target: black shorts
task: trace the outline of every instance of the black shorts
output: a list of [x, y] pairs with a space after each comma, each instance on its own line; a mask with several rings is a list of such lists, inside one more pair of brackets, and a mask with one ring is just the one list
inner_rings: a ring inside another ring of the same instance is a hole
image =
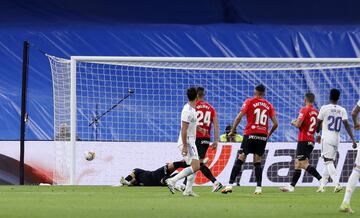
[[163, 185], [162, 180], [166, 175], [166, 169], [163, 168], [165, 167], [161, 167], [154, 171], [148, 171], [141, 169], [137, 168], [133, 170], [133, 171], [135, 175], [136, 182], [135, 185], [144, 186], [161, 186]]
[[210, 139], [208, 138], [197, 138], [195, 143], [197, 148], [198, 154], [200, 159], [204, 159], [207, 151], [209, 147], [210, 143]]
[[260, 156], [261, 156], [264, 154], [267, 141], [267, 135], [261, 134], [258, 134], [254, 135], [245, 135], [243, 138], [243, 140], [241, 146], [241, 151], [246, 155], [250, 154], [248, 153], [256, 154]]
[[306, 141], [299, 141], [297, 145], [296, 158], [297, 159], [301, 161], [303, 160], [310, 159], [310, 155], [314, 148], [314, 142]]

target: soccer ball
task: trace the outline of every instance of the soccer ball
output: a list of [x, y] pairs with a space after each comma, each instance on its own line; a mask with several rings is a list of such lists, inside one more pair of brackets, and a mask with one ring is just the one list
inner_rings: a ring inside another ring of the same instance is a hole
[[86, 160], [88, 161], [92, 161], [95, 157], [95, 152], [93, 151], [86, 151], [84, 154]]

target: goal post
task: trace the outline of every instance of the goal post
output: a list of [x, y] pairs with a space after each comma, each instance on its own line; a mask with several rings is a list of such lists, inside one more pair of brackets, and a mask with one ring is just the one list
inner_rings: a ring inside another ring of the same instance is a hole
[[[302, 105], [304, 93], [310, 91], [316, 94], [316, 108], [327, 103], [330, 88], [338, 88], [342, 92], [340, 104], [346, 108], [349, 113], [359, 98], [360, 92], [360, 58], [220, 58], [198, 57], [117, 57], [95, 56], [72, 56], [70, 60], [63, 59], [48, 55], [52, 71], [54, 95], [54, 137], [57, 145], [56, 166], [57, 184], [77, 184], [78, 172], [77, 167], [81, 153], [77, 148], [77, 143], [94, 142], [176, 142], [179, 130], [179, 114], [183, 105], [186, 101], [185, 89], [191, 86], [204, 86], [207, 93], [206, 98], [216, 108], [220, 123], [220, 132], [224, 132], [225, 126], [232, 123], [244, 100], [253, 95], [254, 86], [260, 83], [264, 84], [267, 88], [266, 98], [273, 103], [279, 119], [279, 128], [271, 138], [271, 142], [295, 142], [297, 137], [297, 130], [289, 126], [290, 120], [296, 118], [299, 109]], [[134, 90], [134, 94], [119, 104], [115, 104], [127, 95], [128, 90]], [[341, 138], [343, 142], [349, 141], [347, 134], [342, 129]], [[110, 109], [110, 112], [98, 119], [99, 115]], [[238, 132], [242, 134], [243, 124], [239, 125]]]

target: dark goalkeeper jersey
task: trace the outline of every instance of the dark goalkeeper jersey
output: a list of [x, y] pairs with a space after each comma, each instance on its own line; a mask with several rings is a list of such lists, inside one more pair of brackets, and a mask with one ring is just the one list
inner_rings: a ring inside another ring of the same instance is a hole
[[167, 174], [166, 167], [164, 166], [154, 171], [148, 171], [141, 169], [134, 169], [135, 178], [136, 180], [136, 184], [134, 185], [145, 186], [162, 186], [164, 185], [163, 181], [169, 177], [168, 172]]

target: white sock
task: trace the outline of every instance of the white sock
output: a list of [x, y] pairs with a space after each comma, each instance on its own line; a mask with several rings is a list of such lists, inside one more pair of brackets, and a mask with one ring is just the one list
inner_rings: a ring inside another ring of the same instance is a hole
[[192, 173], [194, 174], [189, 174], [191, 175], [187, 176], [187, 182], [185, 190], [187, 192], [192, 191], [192, 189], [195, 179], [195, 173]]
[[345, 203], [349, 204], [351, 199], [351, 197], [356, 188], [358, 182], [360, 177], [360, 169], [358, 168], [354, 168], [349, 178], [349, 180], [346, 187], [346, 190], [344, 198], [343, 203]]
[[327, 171], [328, 169], [329, 174], [333, 181], [335, 185], [338, 185], [339, 181], [339, 175], [338, 177], [337, 172], [336, 170], [333, 162], [332, 161], [326, 164]]
[[190, 175], [191, 174], [195, 173], [194, 172], [191, 166], [188, 167], [184, 169], [175, 176], [172, 178], [170, 179], [173, 180], [176, 184], [176, 180], [177, 181]]
[[325, 162], [325, 166], [324, 168], [322, 177], [323, 179], [321, 181], [321, 185], [324, 186], [325, 186], [328, 181], [330, 175], [327, 167], [327, 165]]

